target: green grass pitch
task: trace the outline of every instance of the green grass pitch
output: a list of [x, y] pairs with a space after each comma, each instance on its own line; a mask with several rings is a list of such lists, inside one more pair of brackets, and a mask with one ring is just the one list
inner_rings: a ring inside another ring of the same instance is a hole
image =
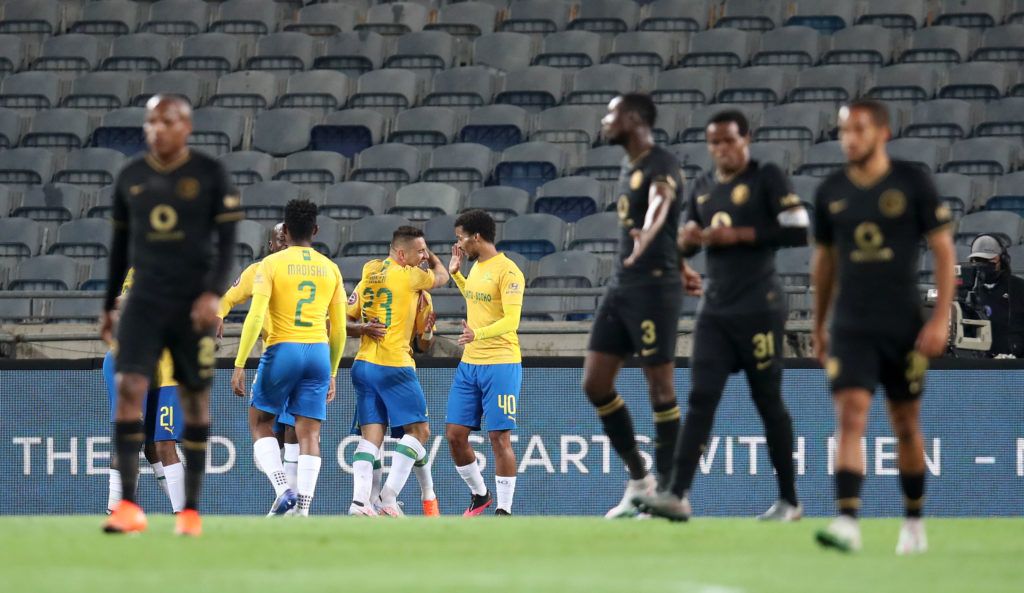
[[174, 537], [169, 516], [150, 516], [150, 530], [141, 536], [110, 536], [100, 533], [101, 517], [0, 517], [0, 579], [6, 592], [163, 592], [346, 591], [443, 592], [726, 593], [814, 593], [1024, 592], [1024, 519], [929, 519], [930, 552], [923, 556], [904, 558], [893, 555], [899, 520], [864, 520], [864, 551], [852, 557], [816, 548], [812, 534], [825, 520], [808, 520], [790, 525], [762, 524], [746, 519], [699, 519], [685, 525], [654, 520], [612, 522], [589, 518], [371, 519], [324, 517], [276, 519], [206, 516], [203, 537], [192, 541]]

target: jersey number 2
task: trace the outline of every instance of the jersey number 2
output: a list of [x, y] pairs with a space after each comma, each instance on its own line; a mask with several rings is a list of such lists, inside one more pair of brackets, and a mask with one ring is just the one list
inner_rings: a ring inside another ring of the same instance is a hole
[[296, 304], [295, 317], [294, 319], [296, 327], [312, 327], [313, 323], [301, 320], [302, 311], [302, 307], [307, 304], [313, 303], [315, 299], [316, 289], [316, 285], [311, 281], [303, 281], [298, 286], [298, 291], [301, 292], [308, 288], [309, 290], [309, 296], [305, 298], [298, 300]]

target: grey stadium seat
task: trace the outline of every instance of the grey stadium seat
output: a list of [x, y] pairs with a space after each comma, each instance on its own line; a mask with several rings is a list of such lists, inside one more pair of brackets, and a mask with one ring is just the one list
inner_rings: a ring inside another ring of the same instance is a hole
[[530, 128], [530, 117], [526, 110], [514, 105], [489, 105], [472, 110], [467, 117], [466, 123], [459, 133], [459, 142], [475, 143], [483, 145], [495, 151], [500, 151], [525, 141]]
[[523, 108], [530, 112], [535, 113], [554, 106], [560, 104], [566, 91], [565, 79], [562, 70], [545, 66], [534, 66], [523, 70], [509, 73], [505, 77], [503, 88], [495, 98], [495, 103], [515, 105]]
[[482, 145], [470, 143], [458, 143], [436, 148], [431, 153], [422, 175], [423, 181], [446, 183], [466, 195], [483, 186], [489, 177], [493, 166], [494, 156], [490, 149]]
[[738, 110], [746, 116], [752, 130], [759, 127], [762, 112], [760, 104], [731, 104], [717, 103], [700, 107], [691, 112], [688, 124], [679, 131], [679, 141], [686, 143], [694, 142], [704, 144], [706, 137], [706, 128], [711, 117], [722, 111], [729, 110]]
[[937, 64], [919, 63], [899, 64], [883, 68], [876, 72], [872, 85], [866, 94], [872, 98], [889, 102], [908, 102], [912, 104], [930, 99], [934, 97], [946, 69]]
[[53, 300], [46, 316], [50, 322], [80, 323], [94, 323], [100, 316], [103, 306], [102, 298], [59, 298]]
[[43, 240], [43, 226], [33, 220], [23, 219], [15, 219], [3, 217], [0, 220], [0, 261], [7, 265], [11, 265], [20, 260], [39, 254]]
[[245, 186], [272, 180], [274, 170], [274, 158], [266, 153], [255, 151], [235, 151], [223, 155], [218, 159], [231, 178], [232, 183], [236, 186]]
[[63, 98], [62, 106], [68, 108], [102, 110], [110, 110], [129, 106], [132, 98], [131, 92], [137, 77], [125, 72], [92, 72], [81, 76], [72, 81], [70, 92]]
[[816, 144], [810, 147], [804, 155], [803, 162], [795, 171], [795, 175], [807, 175], [817, 177], [825, 177], [844, 166], [846, 162], [846, 158], [842, 151], [838, 141], [829, 141]]
[[423, 105], [453, 108], [472, 108], [490, 104], [497, 86], [496, 76], [488, 68], [481, 66], [468, 66], [470, 67], [455, 68], [438, 73], [432, 77], [430, 90], [423, 101]]
[[803, 150], [822, 139], [828, 130], [833, 127], [831, 117], [832, 110], [827, 108], [819, 108], [814, 105], [791, 103], [767, 109], [762, 115], [759, 127], [753, 133], [754, 142], [768, 141], [775, 142], [783, 142]]
[[56, 72], [63, 77], [73, 77], [79, 74], [93, 70], [99, 65], [101, 50], [99, 38], [91, 35], [77, 34], [67, 34], [48, 38], [43, 44], [40, 54], [32, 63], [32, 70]]
[[364, 149], [381, 142], [388, 120], [383, 114], [367, 109], [346, 109], [330, 113], [321, 124], [314, 126], [311, 132], [310, 149], [338, 152], [348, 158], [353, 158]]
[[719, 18], [715, 24], [716, 27], [731, 28], [747, 31], [765, 32], [782, 24], [782, 4], [778, 2], [766, 2], [762, 0], [732, 0], [722, 4], [719, 13]]
[[802, 153], [800, 148], [789, 143], [781, 142], [766, 142], [762, 141], [753, 143], [749, 147], [751, 159], [756, 160], [762, 163], [773, 163], [786, 173], [790, 173], [794, 163], [799, 161], [799, 157], [793, 157]]
[[402, 144], [386, 143], [367, 148], [357, 156], [350, 176], [351, 181], [365, 181], [379, 184], [395, 192], [398, 187], [418, 180], [421, 166], [421, 154], [416, 148]]
[[874, 24], [863, 24], [836, 32], [832, 37], [830, 49], [826, 50], [822, 56], [822, 64], [833, 65], [863, 65], [871, 67], [878, 67], [887, 65], [892, 61], [896, 36], [893, 31], [882, 26]]
[[767, 32], [762, 36], [759, 48], [752, 57], [751, 64], [757, 66], [769, 66], [803, 68], [817, 64], [819, 56], [826, 45], [826, 39], [815, 29], [803, 26], [787, 26]]
[[155, 94], [169, 94], [181, 96], [188, 100], [191, 105], [197, 106], [205, 102], [206, 86], [202, 78], [193, 72], [179, 71], [166, 71], [152, 74], [146, 77], [142, 83], [141, 91], [133, 100], [133, 105], [141, 107]]
[[425, 222], [423, 226], [423, 231], [428, 248], [435, 253], [442, 253], [450, 252], [451, 246], [455, 240], [454, 235], [454, 222], [456, 218], [454, 215], [447, 214], [445, 215], [437, 215]]
[[687, 68], [700, 67], [718, 68], [729, 70], [741, 67], [747, 64], [751, 55], [757, 46], [757, 37], [753, 34], [742, 30], [727, 28], [720, 28], [697, 33], [690, 37], [689, 45], [680, 61], [680, 65]]
[[324, 206], [320, 209], [322, 213], [339, 220], [356, 220], [364, 217], [383, 214], [387, 207], [388, 195], [387, 191], [379, 185], [360, 181], [350, 181], [329, 186], [326, 190], [324, 196]]
[[798, 74], [796, 83], [790, 88], [787, 100], [793, 103], [821, 103], [836, 106], [849, 101], [859, 96], [863, 83], [863, 75], [856, 67], [843, 65], [825, 65], [804, 70]]
[[620, 146], [600, 146], [589, 150], [585, 156], [583, 165], [577, 169], [576, 174], [585, 175], [604, 182], [613, 182], [617, 180], [624, 162], [625, 152]]
[[723, 103], [759, 103], [766, 106], [781, 102], [792, 83], [793, 78], [791, 73], [774, 66], [753, 66], [731, 72], [726, 76], [722, 86], [717, 95], [717, 101]]
[[50, 35], [58, 33], [63, 8], [57, 0], [8, 0], [5, 4], [3, 12], [0, 16], [0, 33], [9, 34], [33, 34]]
[[719, 84], [719, 75], [714, 69], [687, 68], [666, 71], [659, 76], [651, 95], [657, 104], [705, 104], [714, 100]]
[[125, 35], [134, 31], [137, 25], [138, 17], [137, 3], [120, 0], [103, 0], [85, 3], [77, 19], [70, 24], [69, 32], [93, 35]]
[[591, 0], [581, 4], [574, 18], [569, 24], [569, 28], [604, 34], [618, 34], [635, 29], [640, 15], [641, 7], [631, 0]]
[[454, 111], [445, 107], [421, 107], [402, 111], [396, 118], [388, 141], [402, 143], [414, 146], [433, 147], [447, 144], [453, 140], [456, 132], [457, 115]]
[[385, 214], [364, 217], [352, 229], [352, 233], [348, 243], [342, 247], [341, 254], [345, 256], [370, 256], [379, 257], [387, 255], [394, 230], [400, 226], [409, 225], [409, 221], [398, 215]]
[[543, 257], [538, 263], [536, 274], [530, 283], [530, 288], [591, 288], [599, 285], [601, 263], [598, 257], [591, 253], [583, 251], [560, 251]]
[[574, 74], [572, 91], [567, 94], [565, 102], [574, 105], [594, 105], [603, 108], [615, 97], [624, 93], [633, 91], [644, 87], [640, 80], [640, 75], [637, 71], [618, 64], [602, 64], [582, 69]]
[[566, 153], [558, 146], [543, 142], [528, 142], [511, 147], [504, 151], [494, 173], [494, 177], [498, 184], [521, 188], [533, 195], [538, 187], [551, 180], [560, 176], [565, 169], [568, 161]]
[[987, 104], [975, 130], [976, 136], [1004, 136], [1019, 137], [1024, 135], [1024, 97], [1010, 97]]
[[956, 221], [967, 212], [971, 209], [975, 201], [974, 196], [974, 184], [972, 178], [964, 175], [952, 173], [940, 173], [932, 177], [940, 198], [950, 209]]
[[277, 80], [271, 72], [253, 71], [233, 72], [220, 77], [217, 82], [215, 91], [208, 101], [206, 106], [235, 109], [245, 114], [252, 115], [257, 111], [270, 108], [275, 102], [277, 97]]
[[43, 148], [17, 148], [0, 151], [0, 184], [11, 186], [26, 185], [36, 185], [48, 182], [51, 178], [54, 170], [54, 155], [50, 150]]
[[41, 147], [65, 149], [74, 149], [84, 147], [91, 131], [88, 113], [81, 110], [60, 108], [41, 112], [35, 114], [27, 131], [22, 138], [21, 147]]
[[473, 60], [474, 64], [508, 72], [521, 70], [530, 66], [534, 53], [534, 43], [532, 38], [526, 34], [510, 32], [500, 32], [481, 36], [474, 43]]
[[[145, 109], [141, 107], [129, 107], [108, 112], [102, 117], [100, 126], [93, 131], [92, 142], [94, 146], [110, 148], [117, 150], [127, 156], [135, 155], [146, 148], [143, 132], [143, 125], [145, 117]], [[193, 126], [195, 123], [195, 114], [193, 114]]]
[[887, 144], [887, 150], [891, 158], [906, 161], [924, 167], [930, 172], [937, 172], [940, 165], [946, 153], [946, 147], [943, 143], [930, 138], [909, 138], [905, 137], [892, 140]]
[[871, 24], [893, 29], [911, 31], [924, 25], [928, 14], [927, 0], [866, 0], [864, 10], [858, 20], [859, 24]]
[[324, 114], [340, 109], [346, 104], [352, 91], [352, 82], [347, 76], [340, 72], [325, 70], [306, 71], [294, 74], [288, 78], [286, 89], [277, 100], [277, 107], [292, 108], [300, 108]]
[[342, 3], [307, 5], [298, 11], [295, 21], [284, 25], [284, 31], [300, 32], [311, 36], [324, 37], [334, 35], [343, 31], [351, 31], [358, 21], [360, 14], [356, 7]]
[[454, 188], [446, 184], [433, 182], [422, 182], [406, 185], [399, 189], [396, 194], [395, 206], [389, 209], [388, 213], [403, 216], [413, 222], [419, 222], [429, 220], [435, 216], [452, 215], [458, 211], [460, 204], [460, 193]]
[[822, 178], [813, 176], [795, 175], [790, 178], [794, 193], [801, 199], [804, 204], [812, 208], [815, 199], [815, 195], [818, 187], [822, 182]]
[[23, 43], [20, 37], [13, 35], [8, 35], [0, 34], [0, 78], [6, 76], [22, 69], [24, 64], [24, 54]]
[[92, 218], [110, 218], [112, 211], [114, 186], [112, 184], [103, 187], [98, 191], [91, 206], [87, 209], [86, 216]]
[[611, 51], [604, 55], [603, 62], [639, 69], [650, 74], [657, 74], [678, 60], [678, 41], [672, 34], [650, 31], [630, 31], [617, 35], [613, 41]]
[[547, 35], [565, 29], [569, 19], [570, 6], [561, 0], [522, 0], [511, 4], [508, 14], [500, 27], [502, 31]]
[[84, 219], [70, 221], [63, 224], [57, 229], [56, 238], [50, 245], [48, 249], [48, 254], [57, 254], [77, 258], [91, 258], [106, 257], [109, 251], [112, 234], [112, 226], [109, 220], [98, 218], [82, 218]]
[[859, 7], [854, 3], [836, 2], [829, 0], [798, 0], [787, 9], [785, 24], [789, 26], [803, 26], [813, 28], [826, 34], [831, 34], [852, 25]]
[[339, 253], [341, 245], [345, 243], [350, 230], [346, 225], [328, 217], [320, 214], [317, 218], [318, 232], [313, 238], [312, 243], [312, 247], [317, 251], [329, 258]]
[[522, 313], [522, 319], [526, 321], [560, 322], [565, 320], [569, 309], [568, 298], [559, 296], [541, 296], [532, 294], [528, 292], [524, 297]]
[[539, 188], [533, 206], [534, 212], [551, 214], [571, 223], [590, 215], [603, 211], [607, 202], [601, 183], [593, 178], [582, 176], [570, 176], [560, 178], [547, 182]]
[[520, 253], [529, 260], [536, 261], [549, 254], [561, 250], [567, 234], [567, 224], [561, 219], [553, 215], [536, 213], [522, 215], [511, 219], [504, 225], [501, 239], [497, 245], [498, 251], [512, 251]]
[[304, 33], [296, 32], [279, 32], [260, 37], [255, 54], [246, 61], [246, 69], [269, 71], [285, 75], [306, 70], [313, 65], [315, 51], [314, 38]]
[[15, 109], [47, 109], [58, 106], [60, 99], [60, 78], [52, 72], [21, 72], [7, 77], [0, 81], [0, 106]]
[[696, 178], [702, 174], [711, 170], [712, 164], [711, 159], [706, 146], [702, 143], [689, 143], [669, 146], [669, 149], [677, 158], [687, 180]]
[[675, 141], [681, 128], [685, 128], [686, 124], [689, 122], [692, 110], [692, 106], [688, 105], [678, 105], [669, 104], [657, 106], [657, 117], [652, 132], [654, 139], [657, 144], [668, 144]]
[[366, 256], [355, 255], [357, 256], [350, 256], [338, 257], [333, 260], [338, 266], [342, 276], [346, 291], [349, 295], [353, 291], [358, 283], [361, 279], [362, 269], [370, 258]]
[[428, 24], [425, 28], [429, 30], [439, 30], [444, 31], [454, 36], [466, 38], [474, 38], [493, 32], [497, 21], [498, 9], [493, 5], [483, 2], [460, 2], [442, 7], [435, 22]]
[[265, 249], [266, 239], [268, 234], [266, 228], [258, 222], [251, 220], [242, 220], [237, 223], [236, 228], [235, 255], [237, 264], [243, 268], [254, 262], [262, 256]]
[[995, 180], [994, 187], [984, 204], [984, 210], [1010, 211], [1019, 215], [1024, 213], [1024, 172], [1017, 172], [999, 177]]
[[966, 60], [969, 56], [971, 51], [971, 35], [968, 30], [949, 26], [931, 26], [915, 32], [910, 36], [909, 45], [899, 58], [902, 63], [939, 63], [946, 64], [959, 63]]
[[371, 31], [387, 36], [397, 36], [412, 32], [420, 31], [429, 21], [429, 11], [425, 6], [411, 2], [392, 2], [387, 4], [372, 6], [367, 12], [365, 21], [355, 26], [357, 31]]
[[113, 149], [93, 147], [70, 152], [66, 157], [63, 164], [53, 177], [54, 183], [69, 183], [78, 185], [101, 186], [112, 184], [125, 159], [123, 154]]
[[[16, 299], [5, 298], [0, 300], [0, 322], [11, 323], [17, 324], [30, 322], [32, 319], [32, 300], [27, 298], [23, 299], [20, 298]], [[0, 286], [6, 278], [6, 270], [0, 274]]]
[[369, 108], [384, 112], [395, 113], [400, 110], [410, 108], [416, 103], [420, 93], [421, 86], [416, 74], [412, 71], [399, 69], [383, 69], [365, 73], [359, 77], [356, 91], [350, 99], [348, 107]]
[[214, 77], [234, 71], [238, 66], [241, 56], [241, 43], [238, 37], [224, 33], [206, 33], [188, 37], [182, 41], [182, 49], [180, 55], [172, 60], [171, 68], [175, 70], [186, 70], [198, 73], [201, 75]]
[[965, 215], [959, 222], [955, 237], [956, 243], [961, 245], [968, 244], [979, 234], [986, 233], [1001, 235], [1012, 244], [1020, 244], [1023, 231], [1024, 222], [1019, 215], [1004, 211], [982, 211]]
[[243, 115], [234, 109], [215, 107], [204, 107], [193, 112], [193, 131], [190, 137], [190, 143], [195, 147], [207, 150], [215, 155], [219, 155], [236, 149], [240, 146], [245, 125], [245, 119]]
[[530, 197], [525, 191], [517, 188], [497, 186], [490, 186], [481, 188], [471, 193], [468, 197], [465, 209], [480, 209], [487, 212], [499, 223], [503, 223], [516, 216], [525, 214], [529, 205]]
[[806, 246], [781, 249], [776, 253], [776, 267], [784, 286], [789, 287], [810, 287], [810, 264], [813, 248]]
[[186, 36], [199, 34], [206, 30], [209, 19], [209, 4], [201, 0], [161, 0], [152, 4], [147, 19], [145, 16], [139, 27], [139, 32], [148, 32], [172, 36]]
[[172, 53], [171, 41], [165, 36], [152, 33], [139, 33], [132, 35], [125, 35], [117, 37], [113, 40], [110, 55], [101, 62], [101, 70], [120, 71], [158, 72], [165, 69], [170, 61]]
[[462, 320], [466, 319], [466, 299], [460, 294], [456, 295], [437, 295], [432, 297], [433, 306], [439, 320]]
[[0, 108], [0, 148], [6, 149], [15, 146], [20, 138], [21, 134], [22, 126], [21, 118], [16, 111], [8, 109]]
[[314, 68], [340, 71], [351, 77], [357, 77], [367, 72], [380, 68], [383, 63], [385, 53], [386, 41], [384, 37], [378, 33], [370, 31], [359, 31], [357, 32], [341, 32], [328, 39], [324, 49], [314, 62]]
[[973, 62], [958, 65], [950, 69], [949, 75], [945, 85], [939, 91], [939, 97], [961, 99], [972, 101], [990, 101], [1000, 99], [1019, 79], [1019, 66], [997, 63]]
[[603, 114], [597, 108], [585, 105], [564, 105], [543, 111], [537, 117], [536, 129], [531, 136], [531, 141], [540, 141], [560, 145], [575, 156], [575, 162], [582, 162], [584, 152], [597, 142], [600, 132], [600, 120]]
[[995, 27], [986, 31], [979, 45], [975, 50], [971, 59], [975, 61], [1000, 62], [1019, 62], [1024, 61], [1024, 25], [1018, 24], [1009, 24], [999, 27]]
[[568, 248], [572, 250], [580, 250], [598, 254], [614, 254], [618, 252], [621, 233], [621, 225], [618, 214], [614, 212], [602, 212], [578, 220], [573, 227], [573, 234], [569, 242]]
[[914, 107], [911, 116], [911, 122], [904, 127], [902, 134], [908, 137], [940, 139], [951, 141], [970, 136], [978, 117], [977, 107], [969, 102], [957, 99], [938, 99], [931, 101], [920, 103]]
[[455, 55], [455, 38], [443, 31], [420, 31], [403, 35], [398, 38], [394, 52], [385, 61], [385, 68], [397, 68], [409, 70], [415, 72], [423, 78], [428, 79], [434, 74], [448, 68], [453, 64]]
[[77, 287], [81, 273], [81, 266], [76, 260], [62, 255], [44, 255], [24, 260], [17, 266], [8, 284], [8, 290], [72, 290]]
[[220, 4], [219, 10], [213, 17], [209, 28], [210, 32], [220, 32], [237, 35], [265, 35], [277, 29], [276, 6], [273, 0], [228, 0]]
[[639, 24], [638, 29], [642, 31], [683, 32], [694, 32], [702, 30], [707, 27], [709, 12], [706, 0], [656, 0], [648, 5], [647, 11]]
[[287, 157], [283, 168], [275, 175], [275, 179], [283, 180], [302, 185], [315, 185], [322, 188], [344, 180], [347, 172], [347, 160], [340, 154], [328, 151], [302, 151], [291, 154]]
[[980, 175], [993, 176], [1004, 175], [1018, 169], [1021, 163], [1021, 147], [1019, 141], [1013, 141], [1002, 138], [971, 138], [954, 143], [950, 150], [950, 158], [943, 166], [942, 171], [961, 173], [967, 175]]
[[89, 195], [82, 189], [76, 185], [62, 184], [54, 184], [36, 185], [25, 191], [20, 204], [14, 207], [11, 212], [12, 217], [30, 218], [44, 225], [48, 230], [51, 236], [62, 223], [78, 218], [82, 216], [89, 202]]
[[584, 68], [599, 63], [602, 46], [602, 40], [600, 35], [586, 31], [563, 31], [545, 36], [540, 50], [533, 60], [534, 65], [545, 66], [556, 68]]
[[309, 148], [311, 131], [315, 122], [313, 115], [303, 109], [276, 109], [263, 112], [257, 116], [253, 125], [252, 142], [253, 149], [262, 151], [277, 156], [285, 156]]
[[1001, 0], [942, 0], [938, 5], [939, 11], [934, 21], [934, 25], [945, 25], [968, 29], [985, 29], [996, 25], [1002, 22], [1004, 16], [1003, 11], [1005, 3]]

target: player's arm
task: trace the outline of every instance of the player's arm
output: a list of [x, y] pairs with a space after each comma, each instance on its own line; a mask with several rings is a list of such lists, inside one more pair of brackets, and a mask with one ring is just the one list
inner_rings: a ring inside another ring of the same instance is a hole
[[242, 272], [237, 280], [225, 293], [221, 299], [217, 315], [218, 320], [217, 337], [222, 337], [224, 320], [233, 308], [250, 299], [252, 295], [252, 281], [256, 270], [257, 264], [253, 264], [248, 267]]
[[677, 188], [673, 185], [677, 183], [671, 176], [664, 176], [653, 181], [650, 185], [648, 200], [648, 206], [643, 227], [639, 230], [635, 229], [631, 231], [634, 241], [634, 250], [623, 262], [624, 267], [630, 267], [640, 258], [663, 227], [668, 215], [672, 200], [676, 199]]
[[362, 309], [363, 303], [362, 299], [363, 285], [361, 280], [349, 297], [347, 301], [346, 330], [348, 336], [359, 337], [370, 337], [376, 340], [382, 339], [386, 333], [386, 326], [377, 319], [370, 320], [365, 322], [362, 321]]
[[418, 297], [418, 302], [417, 313], [414, 328], [414, 335], [412, 341], [413, 350], [418, 353], [426, 353], [430, 351], [435, 341], [436, 318], [436, 314], [433, 309], [428, 293], [421, 291]]
[[329, 336], [330, 354], [332, 378], [336, 376], [338, 367], [342, 356], [347, 335], [345, 304], [346, 300], [344, 289], [340, 278], [328, 309], [328, 319], [330, 323]]
[[499, 288], [502, 311], [502, 317], [496, 321], [486, 326], [474, 329], [469, 327], [467, 323], [463, 320], [463, 332], [458, 341], [461, 346], [471, 342], [497, 337], [509, 333], [517, 331], [520, 323], [525, 282], [525, 278], [519, 270], [512, 272], [505, 272], [499, 281]]
[[244, 369], [247, 360], [256, 343], [264, 324], [264, 320], [268, 310], [272, 289], [272, 266], [263, 260], [259, 265], [253, 281], [253, 293], [250, 307], [243, 324], [241, 336], [235, 362], [235, 369], [232, 379], [232, 387], [235, 394], [241, 396], [246, 395]]
[[779, 168], [771, 164], [767, 164], [760, 169], [762, 188], [768, 201], [767, 206], [769, 212], [776, 219], [760, 227], [715, 227], [704, 231], [705, 245], [724, 246], [739, 244], [754, 245], [764, 245], [775, 248], [795, 247], [807, 245], [808, 241], [809, 216], [800, 199], [792, 190], [789, 179]]
[[811, 283], [814, 290], [812, 339], [816, 356], [823, 366], [827, 362], [828, 340], [825, 324], [833, 299], [836, 276], [836, 253], [833, 243], [833, 236], [831, 222], [828, 217], [828, 205], [820, 187], [816, 196], [815, 215], [815, 238], [816, 244], [811, 263]]
[[427, 290], [444, 286], [449, 282], [450, 275], [447, 267], [438, 256], [428, 249], [427, 252], [428, 260], [428, 264], [434, 276], [433, 283]]
[[930, 357], [940, 356], [947, 348], [949, 332], [949, 319], [955, 288], [955, 280], [954, 267], [956, 263], [956, 254], [950, 229], [952, 218], [949, 208], [941, 203], [939, 196], [930, 175], [922, 173], [916, 186], [919, 192], [919, 198], [916, 202], [916, 214], [920, 229], [927, 238], [927, 243], [934, 256], [935, 266], [934, 275], [938, 295], [931, 317], [919, 334], [916, 347], [919, 352]]
[[463, 253], [457, 242], [452, 246], [451, 253], [451, 259], [449, 260], [448, 271], [452, 279], [455, 283], [461, 294], [465, 297], [465, 289], [466, 279], [460, 270]]
[[108, 344], [112, 344], [114, 319], [113, 312], [117, 306], [119, 297], [128, 272], [128, 250], [130, 235], [129, 215], [127, 207], [126, 199], [121, 189], [121, 182], [115, 188], [113, 203], [111, 246], [108, 263], [108, 277], [100, 328], [101, 339]]

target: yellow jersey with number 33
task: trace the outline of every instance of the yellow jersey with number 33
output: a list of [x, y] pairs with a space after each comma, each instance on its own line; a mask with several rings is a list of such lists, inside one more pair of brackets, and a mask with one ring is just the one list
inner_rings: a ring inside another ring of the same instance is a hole
[[411, 341], [416, 321], [420, 291], [432, 288], [435, 280], [435, 273], [411, 266], [401, 266], [390, 258], [383, 260], [372, 260], [364, 265], [361, 279], [349, 300], [347, 313], [349, 317], [360, 319], [364, 322], [375, 319], [387, 326], [385, 337], [379, 341], [367, 336], [362, 337], [356, 359], [383, 366], [404, 367], [415, 367], [412, 356]]
[[312, 248], [293, 246], [263, 258], [253, 282], [253, 295], [263, 295], [269, 297], [270, 333], [265, 342], [268, 347], [278, 343], [328, 343], [327, 323], [328, 311], [332, 303], [339, 302], [344, 298], [344, 290], [340, 271], [335, 263]]
[[[172, 387], [176, 387], [177, 383], [174, 377], [174, 372], [173, 361], [169, 350], [164, 349], [159, 360], [156, 374], [153, 378], [153, 384], [155, 388]], [[121, 296], [125, 297], [128, 293], [133, 285], [134, 281], [134, 268], [129, 268], [122, 286]]]

